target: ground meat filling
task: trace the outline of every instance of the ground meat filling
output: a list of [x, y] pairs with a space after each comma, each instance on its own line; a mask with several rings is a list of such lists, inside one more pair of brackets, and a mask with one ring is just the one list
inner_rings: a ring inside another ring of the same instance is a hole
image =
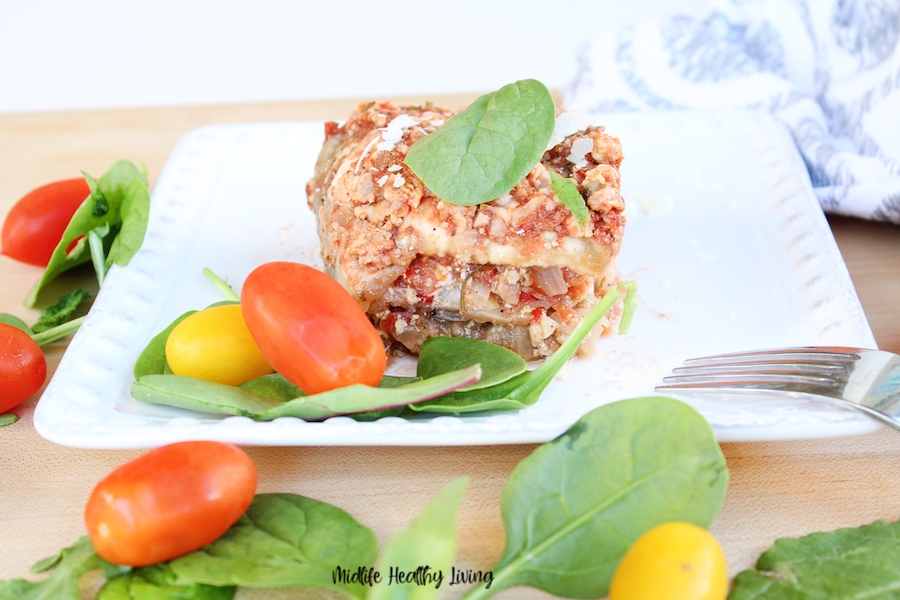
[[[619, 193], [619, 169], [622, 159], [621, 144], [597, 126], [570, 135], [546, 153], [525, 179], [502, 198], [473, 207], [455, 206], [434, 196], [402, 161], [412, 143], [440, 127], [454, 112], [436, 107], [398, 107], [388, 102], [363, 105], [344, 125], [326, 124], [326, 140], [307, 190], [309, 205], [316, 214], [325, 267], [358, 301], [388, 341], [417, 352], [423, 341], [438, 334], [482, 339], [508, 347], [528, 359], [544, 357], [556, 350], [588, 310], [617, 282], [614, 259], [619, 250], [624, 226], [624, 203]], [[589, 207], [590, 221], [582, 228], [553, 192], [549, 171], [573, 179]]]

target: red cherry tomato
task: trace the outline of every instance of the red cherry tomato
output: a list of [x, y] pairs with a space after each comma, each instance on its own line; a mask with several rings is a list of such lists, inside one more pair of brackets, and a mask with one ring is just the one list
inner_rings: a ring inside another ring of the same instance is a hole
[[191, 441], [172, 444], [155, 449], [117, 468], [99, 482], [90, 496], [85, 509], [85, 521], [90, 538], [98, 555], [115, 564], [130, 566], [143, 566], [171, 559], [196, 550], [216, 540], [246, 512], [255, 494], [258, 476], [253, 462], [243, 450], [232, 445], [209, 441]]
[[91, 193], [85, 178], [58, 181], [38, 188], [23, 196], [10, 210], [3, 225], [0, 241], [2, 245], [2, 253], [18, 261], [38, 266], [47, 266], [53, 251], [59, 243], [65, 230], [75, 211]]
[[242, 289], [241, 304], [247, 326], [265, 358], [277, 372], [310, 395], [358, 383], [375, 386], [382, 378], [386, 365], [386, 354], [383, 342], [368, 318], [349, 293], [327, 274], [302, 264], [285, 262], [274, 262], [261, 265], [248, 276]]
[[27, 333], [9, 324], [0, 323], [0, 413], [6, 412], [27, 399], [40, 389], [46, 378], [47, 370], [45, 356], [40, 348]]

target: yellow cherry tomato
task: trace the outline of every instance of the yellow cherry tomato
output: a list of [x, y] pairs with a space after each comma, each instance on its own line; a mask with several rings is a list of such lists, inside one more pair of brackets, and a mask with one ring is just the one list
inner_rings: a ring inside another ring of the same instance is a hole
[[171, 331], [166, 343], [166, 359], [173, 373], [230, 385], [237, 385], [246, 381], [272, 372], [272, 368], [264, 358], [247, 327], [239, 304], [229, 304], [210, 307], [193, 314], [183, 320]]
[[626, 553], [614, 574], [609, 593], [609, 600], [722, 600], [726, 598], [728, 585], [727, 566], [723, 551], [715, 538], [706, 530], [693, 524], [685, 522], [668, 522], [653, 528], [640, 537]]

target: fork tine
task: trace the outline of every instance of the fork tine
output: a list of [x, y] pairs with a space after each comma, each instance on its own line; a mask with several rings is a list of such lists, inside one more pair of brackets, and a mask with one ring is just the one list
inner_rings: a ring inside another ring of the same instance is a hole
[[728, 398], [734, 395], [788, 398], [822, 402], [858, 410], [900, 431], [900, 355], [875, 349], [865, 349], [846, 347], [800, 347], [728, 353], [686, 360], [683, 367], [676, 368], [655, 389], [659, 391], [695, 395], [710, 393]]
[[751, 373], [763, 370], [774, 372], [794, 373], [798, 372], [811, 374], [830, 375], [840, 374], [846, 370], [846, 363], [838, 364], [828, 363], [781, 361], [766, 361], [764, 362], [750, 362], [693, 364], [689, 366], [677, 367], [672, 370], [673, 374], [682, 375], [693, 375], [723, 373]]
[[671, 375], [663, 378], [663, 385], [656, 386], [656, 390], [707, 391], [725, 391], [734, 389], [799, 391], [832, 395], [831, 390], [842, 389], [855, 362], [860, 359], [859, 349], [846, 347], [794, 347], [788, 348], [734, 352], [684, 360], [684, 366], [674, 368]]
[[688, 359], [683, 362], [687, 366], [695, 366], [715, 364], [727, 364], [796, 361], [803, 363], [817, 362], [822, 363], [846, 363], [853, 362], [859, 359], [859, 349], [846, 347], [795, 347], [778, 349], [735, 352]]
[[832, 377], [812, 374], [805, 374], [786, 371], [774, 371], [757, 370], [753, 371], [693, 373], [673, 375], [662, 378], [665, 385], [657, 386], [657, 389], [680, 389], [720, 387], [760, 387], [783, 386], [812, 386], [820, 388], [831, 388], [839, 386], [841, 382]]

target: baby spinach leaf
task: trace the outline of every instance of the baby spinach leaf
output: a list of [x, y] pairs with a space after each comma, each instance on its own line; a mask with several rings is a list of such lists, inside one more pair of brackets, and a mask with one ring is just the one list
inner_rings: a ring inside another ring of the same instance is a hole
[[139, 377], [132, 385], [131, 393], [134, 398], [142, 402], [172, 406], [212, 414], [244, 416], [257, 419], [268, 410], [283, 405], [282, 401], [259, 395], [238, 387], [207, 381], [193, 377], [170, 374], [150, 374]]
[[514, 469], [501, 495], [501, 509], [508, 543], [494, 572], [493, 587], [473, 589], [466, 599], [484, 598], [510, 586], [529, 585], [559, 596], [575, 598], [605, 597], [613, 572], [627, 549], [642, 533], [663, 522], [681, 520], [707, 527], [723, 501], [728, 476], [724, 458], [709, 425], [695, 410], [678, 401], [658, 396], [616, 402], [594, 409], [552, 442], [540, 446]]
[[[121, 166], [122, 172], [120, 176], [122, 183], [112, 192], [121, 194], [121, 202], [119, 210], [121, 219], [121, 224], [117, 235], [113, 240], [107, 256], [106, 262], [107, 266], [114, 264], [125, 266], [137, 252], [142, 245], [149, 217], [150, 199], [150, 194], [146, 179], [146, 174], [138, 171], [131, 163], [125, 163]], [[127, 185], [123, 185], [125, 180], [129, 180]], [[108, 197], [109, 191], [103, 194]]]
[[404, 406], [448, 393], [477, 381], [481, 372], [478, 365], [395, 387], [370, 387], [362, 385], [354, 385], [296, 399], [269, 410], [260, 417], [266, 421], [283, 416], [293, 416], [306, 419], [322, 419], [336, 415], [360, 413]]
[[48, 578], [38, 582], [29, 582], [22, 579], [0, 582], [0, 600], [79, 600], [79, 579], [87, 572], [110, 565], [97, 556], [88, 537], [84, 535], [70, 547], [63, 550], [55, 556], [42, 560], [31, 568], [33, 572], [51, 571]]
[[333, 416], [374, 411], [403, 406], [447, 393], [476, 381], [481, 371], [475, 366], [393, 388], [371, 387], [359, 384], [309, 396], [301, 396], [286, 402], [256, 394], [240, 388], [184, 376], [151, 374], [141, 377], [132, 385], [131, 392], [134, 399], [153, 404], [163, 404], [207, 413], [245, 416], [259, 420], [268, 420], [288, 416], [309, 420], [322, 420]]
[[377, 539], [373, 532], [344, 511], [332, 505], [292, 494], [258, 494], [242, 518], [216, 541], [193, 553], [170, 561], [169, 566], [176, 575], [186, 580], [218, 586], [237, 585], [251, 587], [319, 587], [339, 590], [354, 598], [363, 598], [366, 592], [361, 585], [336, 582], [333, 573], [337, 567], [354, 568], [359, 565], [372, 566], [377, 553]]
[[237, 387], [254, 394], [282, 402], [286, 402], [307, 395], [298, 387], [279, 374], [275, 373], [271, 373], [257, 378], [252, 379], [238, 385]]
[[[261, 396], [286, 402], [306, 395], [304, 391], [277, 373], [273, 373], [252, 379], [238, 385], [237, 387]], [[383, 388], [393, 388], [420, 381], [421, 377], [402, 377], [385, 375], [376, 387]]]
[[[578, 347], [591, 330], [619, 298], [618, 291], [611, 288], [575, 328], [565, 342], [535, 370], [525, 372], [492, 387], [468, 391], [463, 390], [422, 403], [409, 406], [411, 410], [422, 412], [453, 414], [491, 410], [515, 410], [534, 404], [558, 372], [575, 353]], [[440, 364], [434, 364], [431, 368], [432, 372], [440, 372]]]
[[421, 403], [414, 404], [407, 407], [412, 411], [419, 413], [452, 414], [461, 414], [475, 412], [518, 410], [530, 406], [528, 402], [517, 397], [520, 390], [528, 381], [530, 372], [526, 372], [498, 385], [488, 388], [456, 392]]
[[18, 415], [11, 413], [5, 414], [0, 414], [0, 427], [11, 425], [18, 421]]
[[582, 227], [586, 226], [590, 215], [584, 199], [574, 183], [571, 179], [561, 177], [551, 169], [549, 172], [553, 189], [559, 199], [574, 215], [578, 224]]
[[26, 322], [14, 315], [6, 313], [0, 313], [0, 323], [11, 325], [23, 331], [29, 335], [33, 335], [33, 332]]
[[[142, 243], [149, 213], [150, 194], [145, 173], [127, 161], [117, 161], [98, 181], [85, 175], [92, 193], [74, 213], [41, 278], [30, 291], [25, 301], [26, 306], [34, 306], [44, 286], [62, 273], [91, 260], [91, 249], [86, 240], [92, 232], [100, 241], [101, 248], [106, 257], [102, 264], [94, 267], [103, 271], [114, 263], [122, 266], [126, 265]], [[68, 248], [74, 243], [74, 247], [69, 253]]]
[[[375, 421], [384, 417], [393, 416], [400, 416], [405, 410], [406, 406], [401, 406], [382, 410], [369, 411], [347, 415], [358, 421]], [[406, 377], [385, 375], [379, 383], [377, 387], [382, 388], [391, 388], [398, 387], [421, 380], [419, 377]]]
[[155, 374], [165, 374], [167, 363], [165, 350], [168, 337], [172, 330], [183, 320], [198, 311], [190, 310], [178, 317], [167, 327], [151, 339], [139, 356], [135, 364], [133, 371], [134, 378], [138, 379], [146, 375]]
[[57, 303], [43, 310], [38, 320], [32, 328], [33, 333], [41, 333], [58, 326], [72, 319], [82, 302], [87, 299], [89, 295], [87, 291], [82, 289], [77, 289], [69, 294], [61, 296]]
[[390, 388], [399, 387], [425, 379], [419, 376], [413, 377], [397, 376], [385, 375], [376, 387], [383, 388]]
[[[286, 402], [306, 395], [300, 388], [290, 382], [278, 373], [273, 373], [241, 383], [238, 387], [258, 395]], [[403, 412], [404, 406], [389, 409], [356, 413], [348, 415], [357, 420], [366, 421], [373, 421], [388, 416], [397, 416]], [[419, 378], [409, 377], [383, 376], [377, 387], [382, 388], [390, 388], [397, 387], [420, 380]]]
[[164, 563], [133, 570], [106, 582], [94, 600], [231, 600], [237, 591], [234, 586], [218, 587], [179, 579], [166, 564]]
[[418, 357], [417, 376], [424, 379], [444, 373], [480, 364], [483, 376], [474, 384], [467, 386], [466, 390], [480, 389], [493, 386], [508, 380], [526, 371], [527, 363], [518, 354], [500, 346], [474, 339], [445, 337], [441, 336], [428, 339], [423, 343]]
[[900, 589], [900, 571], [896, 568], [900, 558], [900, 522], [889, 523], [880, 521], [858, 528], [847, 528], [825, 533], [816, 533], [795, 539], [780, 539], [759, 558], [755, 569], [741, 572], [735, 579], [729, 600], [769, 600], [851, 598], [896, 598]]
[[385, 417], [400, 416], [405, 412], [405, 407], [401, 406], [382, 410], [373, 411], [369, 411], [347, 415], [357, 421], [376, 421]]
[[555, 109], [552, 97], [546, 87], [536, 80], [527, 79], [504, 86], [500, 90], [481, 96], [462, 112], [454, 116], [436, 131], [413, 144], [404, 161], [431, 191], [440, 198], [453, 204], [469, 206], [496, 199], [509, 191], [524, 178], [541, 159], [555, 127]]
[[[196, 310], [189, 310], [178, 317], [168, 326], [151, 339], [139, 356], [132, 373], [136, 379], [145, 375], [156, 374], [167, 374], [171, 373], [167, 362], [165, 350], [168, 337], [177, 325], [187, 317], [197, 312]], [[223, 300], [212, 304], [207, 308], [238, 303], [232, 300]]]
[[366, 600], [429, 600], [438, 597], [445, 582], [444, 575], [449, 572], [456, 555], [456, 529], [457, 513], [468, 483], [468, 478], [460, 478], [450, 483], [433, 498], [422, 512], [408, 527], [394, 535], [388, 543], [379, 559], [377, 570], [387, 576], [393, 568], [402, 573], [415, 573], [422, 567], [428, 567], [427, 571], [419, 571], [419, 578], [404, 582], [384, 582], [371, 588]]

